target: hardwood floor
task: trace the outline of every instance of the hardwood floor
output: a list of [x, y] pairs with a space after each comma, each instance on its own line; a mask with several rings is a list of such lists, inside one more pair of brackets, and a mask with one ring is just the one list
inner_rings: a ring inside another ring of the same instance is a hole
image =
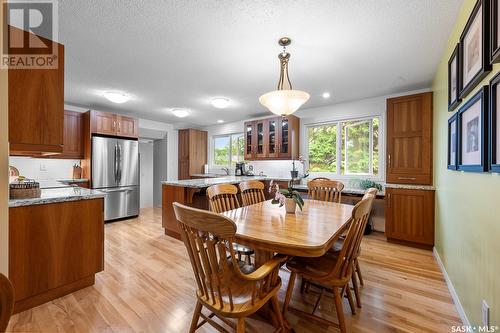
[[[195, 281], [184, 245], [179, 241], [164, 235], [161, 226], [161, 209], [144, 209], [138, 218], [106, 225], [105, 271], [97, 274], [95, 285], [32, 309], [13, 316], [7, 332], [187, 332], [195, 304]], [[372, 234], [363, 240], [360, 262], [365, 283], [361, 290], [363, 308], [353, 317], [344, 299], [344, 307], [348, 329], [352, 332], [451, 332], [451, 325], [462, 325], [442, 276], [431, 252], [387, 243], [383, 234]], [[333, 327], [328, 328], [318, 325], [289, 313], [287, 317], [297, 332], [337, 332]], [[316, 298], [313, 290], [308, 294], [301, 295], [297, 289], [301, 284], [297, 282], [291, 305], [303, 309], [302, 302], [310, 309]], [[332, 297], [328, 296], [323, 298], [318, 312], [327, 319], [336, 321]], [[273, 328], [257, 319], [250, 319], [247, 325], [247, 332], [272, 332]], [[283, 285], [279, 296], [281, 303], [284, 298], [289, 273], [282, 269]], [[196, 332], [216, 332], [210, 325], [205, 325]]]

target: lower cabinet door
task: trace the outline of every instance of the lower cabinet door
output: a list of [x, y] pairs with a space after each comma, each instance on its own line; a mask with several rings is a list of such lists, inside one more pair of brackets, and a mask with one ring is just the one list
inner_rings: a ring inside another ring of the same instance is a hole
[[424, 190], [394, 189], [386, 188], [386, 235], [389, 240], [403, 241], [430, 246], [434, 245], [434, 191]]

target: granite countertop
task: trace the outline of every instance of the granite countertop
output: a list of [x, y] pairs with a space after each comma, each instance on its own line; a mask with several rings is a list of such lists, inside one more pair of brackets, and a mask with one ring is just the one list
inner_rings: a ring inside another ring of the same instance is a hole
[[100, 198], [104, 198], [105, 194], [99, 191], [95, 190], [91, 190], [83, 188], [77, 187], [64, 187], [62, 188], [46, 188], [41, 190], [41, 197], [37, 198], [17, 199], [9, 200], [9, 207], [16, 207], [37, 205], [44, 204], [72, 201], [84, 200]]
[[222, 176], [224, 177], [210, 178], [192, 179], [188, 180], [168, 181], [163, 181], [162, 184], [166, 185], [183, 187], [194, 188], [206, 188], [213, 185], [224, 184], [236, 184], [243, 181], [254, 180], [270, 180], [275, 178], [270, 178], [266, 176]]
[[387, 183], [383, 186], [385, 186], [385, 188], [404, 189], [424, 190], [428, 190], [430, 191], [435, 190], [435, 187], [430, 185], [423, 185], [403, 184], [393, 184]]
[[[366, 191], [365, 189], [357, 188], [351, 188], [345, 187], [342, 191], [343, 194], [349, 194], [364, 195]], [[301, 185], [293, 185], [293, 188], [299, 191], [307, 191], [308, 189], [307, 185], [299, 184]], [[382, 191], [378, 191], [377, 196], [385, 196], [385, 193], [384, 188]]]
[[58, 182], [65, 183], [84, 183], [90, 181], [87, 179], [71, 179], [67, 178], [69, 179], [57, 179]]

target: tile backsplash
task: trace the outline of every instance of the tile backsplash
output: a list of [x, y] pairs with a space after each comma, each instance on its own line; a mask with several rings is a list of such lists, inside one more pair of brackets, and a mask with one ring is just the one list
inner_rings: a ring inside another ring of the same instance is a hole
[[80, 164], [80, 160], [58, 159], [47, 159], [23, 157], [9, 157], [9, 165], [16, 167], [22, 176], [38, 180], [51, 180], [67, 178], [72, 178], [73, 166], [75, 164]]

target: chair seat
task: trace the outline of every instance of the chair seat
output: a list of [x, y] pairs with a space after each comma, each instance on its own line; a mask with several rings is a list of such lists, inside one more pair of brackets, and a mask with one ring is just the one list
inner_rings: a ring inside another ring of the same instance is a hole
[[[219, 298], [219, 289], [214, 285], [214, 292], [215, 300], [210, 296], [208, 300], [203, 295], [199, 289], [196, 294], [200, 302], [212, 311], [224, 312], [226, 317], [238, 317], [250, 315], [257, 310], [255, 303], [260, 302], [266, 302], [275, 294], [271, 292], [266, 293], [262, 299], [258, 297], [260, 284], [254, 289], [255, 282], [241, 279], [234, 270], [232, 261], [229, 258], [228, 263], [229, 269], [224, 273], [226, 279], [221, 281], [220, 292], [222, 303]], [[238, 261], [239, 268], [245, 275], [254, 272], [256, 267], [246, 264], [242, 261]], [[281, 279], [278, 277], [275, 285], [272, 289], [278, 291], [281, 286]], [[232, 295], [233, 305], [233, 309], [231, 309], [229, 298], [230, 293]], [[256, 293], [257, 297], [255, 298], [254, 304], [252, 304], [252, 293]]]
[[239, 253], [246, 255], [250, 255], [254, 253], [254, 250], [250, 248], [240, 244], [234, 243], [233, 244], [233, 250]]
[[331, 271], [331, 267], [335, 265], [337, 258], [333, 253], [327, 252], [323, 256], [314, 258], [306, 257], [295, 257], [288, 261], [286, 265], [288, 269], [302, 276], [307, 279], [320, 280], [326, 278]]

